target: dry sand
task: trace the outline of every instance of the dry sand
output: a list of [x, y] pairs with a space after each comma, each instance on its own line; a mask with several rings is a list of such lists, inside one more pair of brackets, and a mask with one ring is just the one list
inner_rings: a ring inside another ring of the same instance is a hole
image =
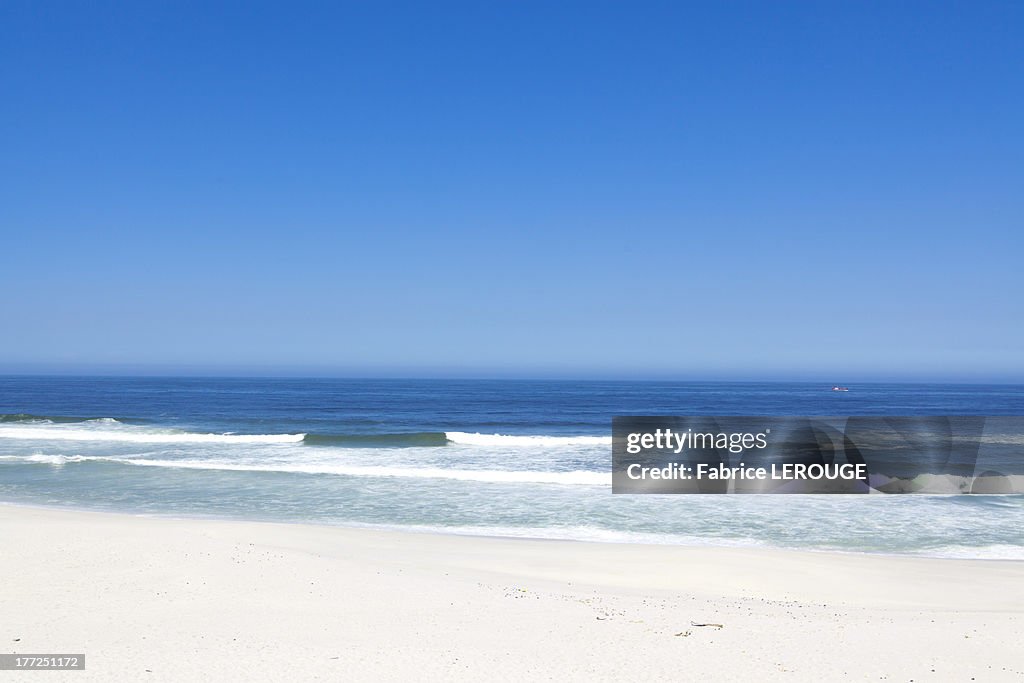
[[932, 559], [752, 549], [627, 545], [449, 536], [300, 525], [169, 519], [0, 505], [0, 653], [86, 653], [85, 672], [0, 672], [0, 680], [53, 681], [562, 680], [763, 680], [1018, 681], [1024, 679], [1024, 562]]

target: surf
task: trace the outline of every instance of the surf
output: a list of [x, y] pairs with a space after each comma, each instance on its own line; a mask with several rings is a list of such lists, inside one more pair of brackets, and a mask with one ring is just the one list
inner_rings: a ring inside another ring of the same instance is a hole
[[257, 434], [201, 433], [165, 431], [136, 431], [124, 429], [97, 429], [36, 426], [0, 427], [0, 439], [8, 439], [52, 441], [101, 442], [118, 442], [160, 444], [191, 443], [258, 444], [272, 444], [301, 443], [307, 434]]
[[611, 486], [611, 478], [609, 473], [579, 470], [561, 471], [470, 469], [336, 464], [330, 463], [276, 462], [260, 463], [186, 459], [181, 460], [50, 454], [35, 454], [27, 456], [0, 456], [0, 460], [61, 467], [70, 464], [97, 462], [143, 467], [241, 472], [397, 478], [438, 479], [478, 482], [520, 484], [550, 484], [596, 486]]

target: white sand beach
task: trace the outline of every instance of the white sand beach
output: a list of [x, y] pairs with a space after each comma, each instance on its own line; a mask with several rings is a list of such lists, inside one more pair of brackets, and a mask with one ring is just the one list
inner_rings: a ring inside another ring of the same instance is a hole
[[86, 671], [54, 673], [0, 672], [0, 680], [134, 681], [389, 680], [767, 680], [1012, 681], [1024, 678], [1024, 562], [937, 559], [752, 549], [606, 544], [433, 535], [301, 525], [157, 518], [3, 505], [0, 509], [0, 653], [86, 653]]

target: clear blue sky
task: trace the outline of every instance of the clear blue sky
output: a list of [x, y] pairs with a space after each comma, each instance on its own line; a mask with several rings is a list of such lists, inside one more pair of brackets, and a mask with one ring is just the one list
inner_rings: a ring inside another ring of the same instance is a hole
[[602, 377], [1023, 380], [1024, 372], [1024, 4], [1009, 2], [620, 3], [586, 2], [249, 3], [7, 2], [0, 4], [1, 125], [0, 181], [0, 371]]

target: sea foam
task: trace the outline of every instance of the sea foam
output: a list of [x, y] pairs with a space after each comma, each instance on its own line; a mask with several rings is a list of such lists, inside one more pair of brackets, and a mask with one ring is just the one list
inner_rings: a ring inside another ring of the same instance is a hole
[[0, 438], [45, 441], [111, 442], [156, 443], [164, 444], [181, 443], [269, 444], [276, 443], [298, 443], [304, 440], [306, 434], [230, 434], [178, 432], [168, 430], [96, 429], [83, 427], [47, 426], [4, 426], [0, 427]]
[[27, 456], [0, 456], [0, 460], [52, 465], [63, 465], [68, 463], [107, 462], [135, 466], [203, 470], [332, 475], [356, 477], [392, 477], [431, 479], [445, 479], [500, 483], [529, 483], [598, 486], [611, 486], [610, 473], [579, 470], [573, 471], [454, 469], [430, 467], [368, 466], [315, 462], [227, 462], [222, 460], [160, 459], [96, 456], [35, 454]]
[[447, 441], [457, 444], [487, 446], [551, 447], [564, 446], [589, 446], [612, 445], [612, 436], [577, 436], [515, 435], [489, 434], [462, 432], [446, 432]]

